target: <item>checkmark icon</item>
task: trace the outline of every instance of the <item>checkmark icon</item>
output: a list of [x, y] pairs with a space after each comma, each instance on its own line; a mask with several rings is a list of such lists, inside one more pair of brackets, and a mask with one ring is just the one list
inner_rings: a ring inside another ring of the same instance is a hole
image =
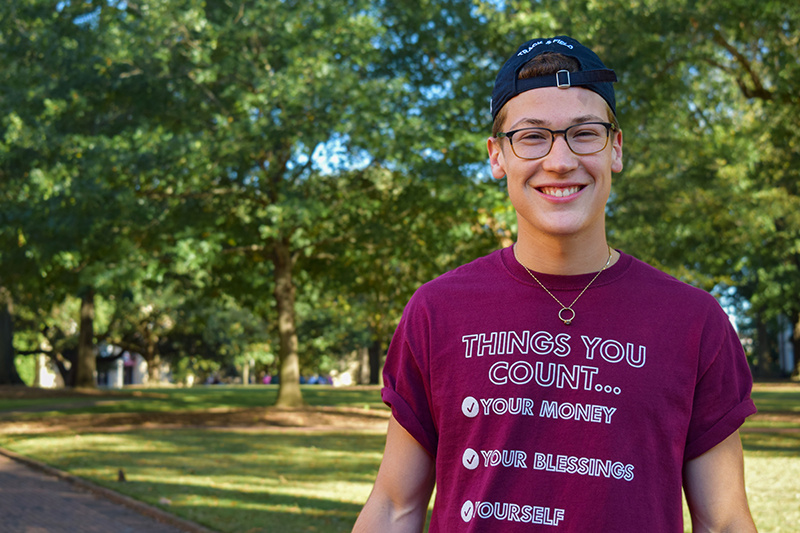
[[478, 453], [474, 450], [468, 447], [464, 452], [462, 456], [462, 463], [464, 467], [470, 470], [475, 470], [478, 466], [480, 461]]
[[474, 397], [468, 396], [462, 401], [462, 413], [469, 418], [473, 418], [477, 416], [479, 412], [480, 407], [478, 401]]
[[461, 517], [464, 522], [469, 522], [472, 518], [474, 514], [474, 504], [470, 501], [465, 501], [461, 509]]

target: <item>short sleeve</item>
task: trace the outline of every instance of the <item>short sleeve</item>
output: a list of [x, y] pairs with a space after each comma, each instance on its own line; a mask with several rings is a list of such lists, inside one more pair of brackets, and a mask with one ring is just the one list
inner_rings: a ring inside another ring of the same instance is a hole
[[426, 338], [429, 330], [426, 314], [415, 305], [412, 298], [394, 335], [387, 354], [383, 372], [384, 386], [382, 390], [382, 400], [391, 408], [393, 416], [403, 428], [410, 433], [431, 456], [435, 457], [438, 444], [438, 434], [431, 409], [430, 380]]
[[752, 376], [740, 341], [733, 327], [721, 308], [718, 308], [704, 330], [704, 339], [702, 343], [691, 417], [684, 454], [684, 461], [698, 457], [723, 441], [740, 427], [748, 416], [756, 412], [756, 408], [751, 398]]

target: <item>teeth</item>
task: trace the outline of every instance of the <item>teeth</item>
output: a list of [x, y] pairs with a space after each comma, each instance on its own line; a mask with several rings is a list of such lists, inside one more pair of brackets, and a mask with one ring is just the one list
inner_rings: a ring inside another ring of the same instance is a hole
[[560, 197], [565, 197], [577, 193], [581, 188], [577, 186], [572, 187], [561, 188], [555, 187], [543, 187], [541, 190], [543, 193], [549, 196]]

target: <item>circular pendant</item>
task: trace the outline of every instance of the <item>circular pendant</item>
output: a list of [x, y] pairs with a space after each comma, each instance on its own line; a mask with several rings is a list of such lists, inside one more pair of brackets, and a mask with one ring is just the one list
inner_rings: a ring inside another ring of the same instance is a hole
[[[559, 319], [566, 325], [570, 325], [572, 321], [576, 315], [574, 310], [570, 307], [563, 307], [558, 314]], [[567, 310], [570, 314], [566, 317], [561, 315]]]

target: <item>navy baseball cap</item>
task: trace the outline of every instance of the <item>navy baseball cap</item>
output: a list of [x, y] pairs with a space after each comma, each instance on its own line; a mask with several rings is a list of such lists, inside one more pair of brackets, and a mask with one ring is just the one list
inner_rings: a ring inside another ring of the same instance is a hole
[[[612, 83], [618, 81], [614, 71], [606, 67], [595, 53], [576, 40], [567, 36], [558, 36], [551, 38], [541, 38], [529, 40], [520, 46], [516, 53], [509, 58], [498, 73], [492, 94], [491, 107], [493, 121], [502, 107], [511, 99], [521, 93], [533, 89], [545, 87], [556, 87], [567, 88], [576, 86], [592, 90], [601, 96], [608, 104], [616, 116], [616, 106], [614, 90]], [[580, 70], [576, 72], [560, 71], [555, 74], [518, 80], [519, 73], [523, 66], [534, 57], [547, 52], [558, 53], [575, 58], [580, 63]]]

